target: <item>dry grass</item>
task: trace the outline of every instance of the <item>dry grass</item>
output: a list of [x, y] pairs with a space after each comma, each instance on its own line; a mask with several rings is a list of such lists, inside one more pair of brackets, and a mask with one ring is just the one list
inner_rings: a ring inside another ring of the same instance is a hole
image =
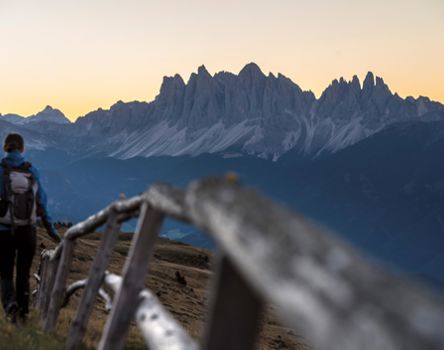
[[14, 325], [1, 318], [0, 319], [0, 349], [5, 350], [17, 350], [21, 349], [32, 350], [38, 350], [42, 349], [49, 350], [58, 350], [62, 348], [64, 341], [62, 336], [47, 335], [43, 333], [40, 327], [38, 327], [38, 317], [36, 313], [32, 313], [26, 325]]
[[[159, 239], [146, 281], [146, 286], [153, 291], [164, 305], [181, 323], [194, 338], [198, 339], [204, 322], [207, 300], [207, 286], [210, 275], [211, 252], [164, 239]], [[258, 349], [309, 349], [301, 337], [296, 336], [294, 331], [280, 325], [273, 315], [273, 309], [268, 307], [263, 323]], [[69, 283], [86, 277], [99, 243], [100, 234], [94, 234], [78, 241], [76, 248], [74, 261], [69, 278]], [[38, 331], [32, 331], [50, 342], [42, 347], [30, 347], [30, 349], [51, 349], [50, 340], [55, 342], [55, 348], [60, 348], [60, 343], [68, 333], [70, 324], [74, 317], [81, 293], [79, 290], [75, 295], [66, 308], [61, 311], [55, 337], [46, 337]], [[85, 348], [96, 348], [108, 315], [104, 312], [104, 306], [99, 300], [95, 306], [84, 341]], [[110, 271], [120, 274], [127, 253], [131, 242], [131, 235], [123, 233], [112, 255], [109, 267]], [[146, 348], [135, 326], [131, 325], [127, 346], [128, 349], [142, 349]], [[43, 232], [39, 231], [39, 242], [48, 247], [54, 246]], [[176, 279], [176, 271], [186, 278], [187, 285], [180, 284]], [[37, 271], [39, 257], [37, 253], [32, 271]], [[1, 342], [3, 350], [3, 338]]]

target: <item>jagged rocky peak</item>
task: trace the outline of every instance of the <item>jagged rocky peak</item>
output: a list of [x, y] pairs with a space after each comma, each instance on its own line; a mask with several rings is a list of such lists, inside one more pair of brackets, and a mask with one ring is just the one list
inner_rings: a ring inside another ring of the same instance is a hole
[[118, 107], [125, 104], [126, 103], [121, 100], [118, 100], [118, 101], [114, 103], [111, 107], [111, 109], [114, 108]]
[[160, 90], [161, 95], [165, 93], [169, 94], [170, 92], [178, 89], [182, 89], [185, 87], [185, 83], [181, 76], [178, 74], [176, 74], [172, 77], [168, 76], [164, 76], [163, 79]]
[[200, 76], [204, 76], [211, 77], [211, 74], [210, 74], [205, 66], [206, 65], [202, 65], [198, 67], [198, 72], [196, 73]]
[[53, 114], [64, 115], [60, 110], [49, 105], [46, 105], [44, 109], [40, 112], [35, 115], [46, 114]]
[[184, 85], [185, 85], [185, 83], [183, 79], [179, 74], [175, 74], [174, 76], [165, 76], [163, 77], [162, 86], [165, 84]]
[[376, 76], [376, 81], [375, 85], [378, 86], [382, 86], [387, 85], [384, 82], [383, 78]]
[[388, 86], [384, 81], [383, 78], [376, 76], [375, 89], [380, 92], [378, 93], [383, 93], [387, 95], [392, 95], [392, 94]]
[[432, 102], [429, 97], [420, 95], [419, 97], [418, 95], [417, 101], [428, 102], [426, 103]]
[[[305, 100], [305, 102], [300, 101], [299, 103], [310, 104], [314, 102], [315, 98], [314, 94], [310, 91], [303, 91], [300, 86], [293, 82], [291, 79], [280, 73], [277, 74], [277, 78], [270, 74], [267, 78], [269, 82], [275, 81], [277, 82], [278, 92], [280, 94], [285, 93], [283, 94], [288, 94], [297, 95]], [[287, 97], [291, 97], [287, 95]]]
[[239, 73], [239, 77], [249, 77], [254, 78], [261, 77], [265, 77], [265, 75], [257, 64], [253, 62], [246, 64]]
[[277, 79], [282, 81], [291, 82], [291, 83], [296, 85], [295, 83], [291, 81], [291, 79], [280, 73], [278, 73], [277, 78]]
[[207, 85], [213, 78], [204, 65], [202, 65], [198, 67], [197, 73], [193, 72], [191, 74], [186, 86], [189, 87], [195, 88], [196, 84], [202, 84]]
[[366, 91], [371, 91], [375, 85], [375, 79], [373, 73], [369, 71], [366, 76], [363, 83], [363, 90]]
[[67, 124], [71, 123], [59, 109], [54, 108], [49, 105], [47, 105], [42, 111], [38, 113], [27, 118], [28, 123], [29, 122], [33, 122], [42, 121], [60, 124]]
[[322, 99], [328, 96], [332, 97], [333, 96], [337, 97], [345, 93], [350, 93], [356, 96], [361, 95], [361, 91], [363, 97], [369, 98], [375, 94], [378, 94], [379, 96], [386, 95], [391, 95], [391, 92], [388, 87], [385, 83], [383, 79], [377, 76], [375, 77], [373, 73], [369, 71], [366, 75], [361, 88], [361, 84], [359, 79], [357, 75], [353, 75], [352, 79], [348, 81], [342, 77], [332, 80], [331, 84], [324, 91], [320, 99]]
[[340, 80], [336, 79], [333, 79], [329, 86], [323, 91], [319, 99], [320, 102], [323, 103], [322, 102], [330, 99], [332, 104], [335, 101], [338, 96], [341, 89], [341, 86], [343, 86], [345, 82], [343, 78], [341, 76]]
[[[200, 89], [209, 89], [213, 84], [213, 78], [204, 65], [198, 66], [198, 70], [197, 75], [194, 75], [195, 80], [197, 84], [197, 88]], [[192, 77], [191, 76], [190, 79], [190, 83], [192, 79]]]
[[177, 85], [184, 86], [185, 84], [185, 83], [183, 79], [180, 74], [175, 74], [173, 78], [172, 79], [173, 82]]
[[358, 75], [353, 75], [351, 82], [349, 83], [351, 87], [351, 88], [355, 94], [359, 93], [361, 90], [361, 85], [358, 77], [356, 76]]
[[113, 104], [110, 108], [110, 112], [115, 112], [120, 113], [123, 111], [129, 110], [132, 102], [123, 102], [122, 100], [118, 100], [117, 102]]

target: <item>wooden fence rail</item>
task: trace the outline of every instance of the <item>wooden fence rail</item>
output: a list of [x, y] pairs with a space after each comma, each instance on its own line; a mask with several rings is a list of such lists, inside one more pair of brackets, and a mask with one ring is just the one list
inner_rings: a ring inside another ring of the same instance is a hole
[[[150, 350], [174, 349], [181, 350], [197, 350], [198, 346], [194, 341], [176, 320], [164, 308], [155, 295], [148, 290], [144, 289], [139, 294], [139, 305], [135, 317], [138, 326]], [[122, 278], [118, 275], [107, 273], [103, 282], [108, 286], [117, 294], [121, 288], [122, 282]]]
[[[444, 304], [441, 297], [426, 289], [371, 264], [346, 244], [325, 230], [314, 225], [298, 215], [268, 200], [252, 190], [225, 178], [209, 178], [194, 182], [184, 191], [162, 184], [155, 184], [140, 196], [119, 200], [88, 219], [68, 229], [61, 244], [54, 250], [43, 253], [37, 302], [46, 332], [54, 331], [61, 307], [67, 295], [67, 279], [74, 253], [76, 239], [92, 232], [102, 225], [106, 226], [88, 278], [77, 286], [84, 285], [85, 289], [66, 343], [66, 349], [77, 349], [82, 341], [93, 305], [103, 284], [109, 285], [114, 292], [111, 310], [98, 349], [120, 349], [124, 347], [130, 322], [135, 320], [147, 344], [154, 350], [187, 349], [216, 350], [220, 349], [241, 350], [254, 349], [263, 303], [271, 303], [277, 307], [282, 321], [304, 336], [319, 350], [341, 350], [370, 349], [375, 350], [444, 349]], [[143, 284], [155, 243], [165, 216], [193, 224], [210, 234], [217, 243], [219, 257], [212, 283], [209, 316], [200, 345], [196, 344]], [[121, 277], [106, 273], [109, 257], [116, 242], [121, 222], [137, 216], [139, 220]]]

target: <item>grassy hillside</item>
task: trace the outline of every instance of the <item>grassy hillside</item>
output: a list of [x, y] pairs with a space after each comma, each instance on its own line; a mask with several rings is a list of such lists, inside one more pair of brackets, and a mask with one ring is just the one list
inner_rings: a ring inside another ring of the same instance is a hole
[[[204, 323], [207, 300], [207, 285], [210, 275], [211, 253], [205, 250], [164, 239], [159, 239], [149, 273], [145, 285], [155, 292], [165, 306], [183, 325], [193, 337], [197, 338]], [[0, 339], [1, 349], [60, 349], [69, 330], [69, 326], [73, 318], [82, 292], [77, 292], [67, 307], [61, 311], [55, 336], [50, 336], [43, 334], [38, 325], [38, 315], [34, 312], [26, 326], [15, 326], [2, 319], [0, 321]], [[303, 339], [295, 335], [294, 331], [279, 324], [273, 316], [273, 309], [270, 305], [267, 310], [262, 329], [259, 349], [310, 349], [304, 343]], [[95, 234], [85, 239], [78, 240], [74, 262], [69, 278], [69, 282], [85, 278], [98, 246], [100, 235]], [[95, 348], [98, 344], [107, 315], [104, 311], [104, 305], [98, 300], [90, 321], [84, 343], [86, 349]], [[113, 272], [120, 273], [130, 245], [131, 235], [123, 233], [112, 255], [109, 270]], [[136, 327], [132, 324], [127, 345], [127, 349], [146, 349]], [[38, 234], [40, 251], [42, 244], [49, 248], [54, 244], [46, 237], [45, 233], [39, 230]], [[176, 271], [185, 277], [186, 285], [176, 280]], [[38, 252], [34, 261], [33, 272], [37, 271], [39, 259]], [[33, 287], [36, 282], [32, 281]]]
[[16, 350], [20, 349], [33, 350], [38, 350], [42, 349], [49, 350], [58, 350], [63, 348], [64, 341], [63, 340], [63, 336], [57, 335], [48, 335], [44, 334], [38, 325], [38, 317], [34, 312], [30, 317], [29, 321], [26, 326], [18, 325], [13, 325], [2, 318], [0, 318], [0, 348], [3, 350]]

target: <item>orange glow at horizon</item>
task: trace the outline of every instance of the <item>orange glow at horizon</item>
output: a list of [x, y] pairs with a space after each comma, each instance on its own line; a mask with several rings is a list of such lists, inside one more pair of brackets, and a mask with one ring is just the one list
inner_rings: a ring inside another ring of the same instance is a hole
[[348, 80], [356, 73], [362, 81], [368, 70], [383, 78], [392, 91], [403, 97], [423, 95], [444, 104], [444, 2], [437, 0], [395, 0], [388, 2], [380, 0], [365, 3], [348, 0], [331, 1], [283, 0], [275, 2], [246, 0], [241, 2], [229, 0], [220, 5], [203, 0], [129, 1], [44, 0], [37, 2], [30, 0], [0, 0], [0, 114], [15, 113], [26, 116], [35, 114], [47, 105], [60, 109], [71, 121], [100, 107], [108, 108], [117, 101], [152, 101], [158, 93], [163, 76], [179, 73], [185, 81], [203, 63], [212, 74], [223, 70], [237, 73], [248, 62], [256, 62], [264, 73], [284, 74], [305, 90], [312, 90], [318, 97], [332, 80], [342, 76]]

